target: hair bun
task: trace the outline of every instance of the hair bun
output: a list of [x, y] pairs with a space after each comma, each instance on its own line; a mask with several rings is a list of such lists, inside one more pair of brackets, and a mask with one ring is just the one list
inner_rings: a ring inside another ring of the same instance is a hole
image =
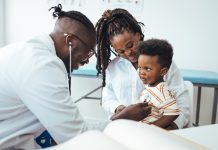
[[102, 17], [105, 19], [111, 19], [112, 17], [112, 11], [111, 10], [107, 10], [103, 13]]
[[53, 9], [54, 9], [54, 12], [52, 13], [53, 17], [59, 17], [63, 15], [62, 6], [61, 4], [58, 4], [58, 6], [51, 7], [49, 10], [49, 11]]

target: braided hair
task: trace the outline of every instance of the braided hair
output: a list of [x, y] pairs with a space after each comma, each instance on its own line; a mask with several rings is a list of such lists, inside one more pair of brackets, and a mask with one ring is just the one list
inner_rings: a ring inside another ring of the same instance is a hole
[[122, 34], [125, 30], [126, 31], [133, 33], [140, 33], [141, 37], [140, 41], [144, 39], [144, 35], [141, 28], [144, 24], [140, 22], [137, 22], [137, 21], [127, 10], [119, 8], [117, 8], [117, 9], [105, 11], [102, 16], [98, 21], [95, 27], [97, 31], [97, 54], [98, 52], [97, 59], [97, 63], [96, 68], [98, 72], [98, 74], [102, 74], [103, 78], [103, 82], [102, 85], [105, 86], [106, 73], [105, 72], [106, 69], [111, 60], [110, 58], [111, 54], [111, 52], [114, 53], [111, 48], [110, 39], [114, 36], [118, 34]]
[[54, 9], [53, 16], [55, 18], [57, 17], [59, 19], [63, 17], [67, 17], [72, 19], [73, 20], [79, 21], [81, 23], [91, 31], [94, 33], [96, 33], [95, 28], [93, 24], [85, 15], [80, 12], [76, 11], [62, 11], [62, 5], [60, 4], [58, 4], [58, 6], [51, 7], [49, 10], [49, 11], [53, 9]]

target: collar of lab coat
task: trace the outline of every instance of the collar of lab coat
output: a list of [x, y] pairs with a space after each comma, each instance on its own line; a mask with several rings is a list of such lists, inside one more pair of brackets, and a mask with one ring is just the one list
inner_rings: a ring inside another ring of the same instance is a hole
[[53, 52], [51, 53], [57, 56], [56, 51], [54, 44], [54, 42], [50, 35], [48, 34], [44, 34], [41, 36], [39, 36], [42, 43], [44, 43], [45, 46], [46, 44], [46, 46], [49, 50], [49, 51]]

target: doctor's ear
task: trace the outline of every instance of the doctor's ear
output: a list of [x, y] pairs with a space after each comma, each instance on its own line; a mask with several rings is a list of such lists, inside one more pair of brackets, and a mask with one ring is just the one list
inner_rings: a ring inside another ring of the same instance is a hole
[[65, 34], [66, 38], [66, 43], [68, 46], [72, 46], [72, 42], [73, 36], [69, 34]]
[[67, 44], [69, 44], [67, 45], [72, 47], [72, 42], [70, 40]]

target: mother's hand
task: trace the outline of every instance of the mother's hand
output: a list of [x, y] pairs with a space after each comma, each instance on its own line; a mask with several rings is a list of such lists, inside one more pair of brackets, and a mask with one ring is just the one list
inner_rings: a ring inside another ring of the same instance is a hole
[[138, 104], [133, 104], [129, 106], [124, 108], [123, 110], [118, 113], [114, 114], [111, 118], [111, 120], [122, 119], [127, 119], [132, 120], [139, 121], [143, 119], [148, 116], [151, 112], [151, 107], [147, 105], [149, 104], [147, 103], [136, 103]]

